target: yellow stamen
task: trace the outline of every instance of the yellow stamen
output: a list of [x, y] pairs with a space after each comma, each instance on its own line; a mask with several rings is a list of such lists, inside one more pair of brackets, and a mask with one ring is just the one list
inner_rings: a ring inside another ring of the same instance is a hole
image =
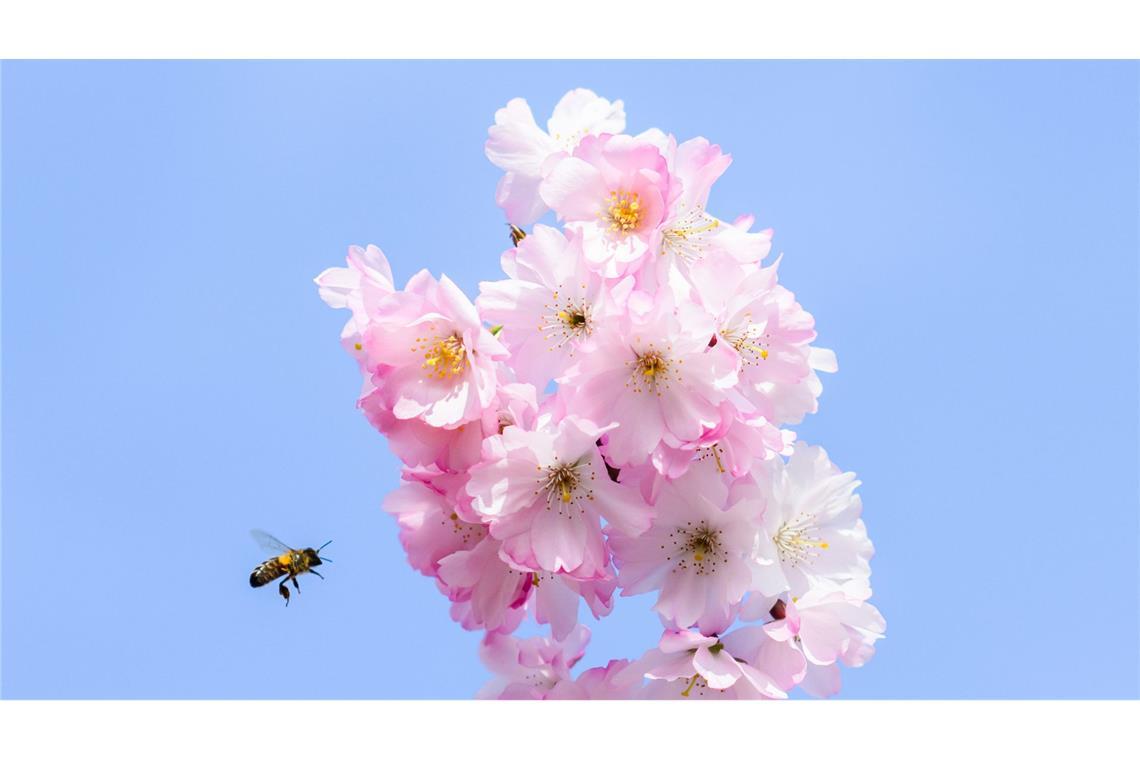
[[700, 234], [718, 228], [719, 224], [718, 220], [712, 218], [712, 221], [703, 225], [685, 228], [683, 227], [675, 227], [668, 230], [664, 233], [667, 236], [673, 236], [682, 240], [688, 240], [691, 236]]
[[586, 324], [588, 320], [586, 314], [582, 311], [567, 311], [564, 310], [557, 312], [557, 318], [569, 327], [576, 329], [583, 328]]
[[683, 364], [683, 360], [675, 360], [670, 357], [668, 349], [662, 351], [650, 343], [643, 352], [634, 349], [634, 358], [627, 361], [631, 374], [626, 384], [635, 393], [649, 392], [661, 396], [670, 386], [671, 382], [680, 378], [677, 365]]
[[689, 681], [688, 685], [685, 690], [681, 692], [681, 695], [686, 698], [690, 696], [690, 692], [699, 676], [699, 674], [694, 674]]
[[720, 226], [720, 222], [706, 213], [701, 206], [697, 206], [682, 212], [663, 233], [661, 255], [670, 253], [680, 260], [690, 263], [702, 259], [707, 249], [707, 236]]
[[830, 546], [828, 542], [820, 540], [815, 532], [818, 528], [814, 523], [814, 515], [803, 515], [791, 523], [785, 522], [777, 531], [773, 538], [775, 544], [778, 550], [782, 561], [789, 562], [794, 565], [803, 562], [812, 562], [815, 557], [819, 556], [818, 550], [827, 550]]
[[756, 364], [755, 357], [764, 360], [769, 359], [769, 352], [766, 346], [771, 336], [767, 334], [761, 334], [761, 330], [750, 320], [750, 312], [746, 312], [745, 316], [747, 321], [732, 328], [722, 330], [719, 335], [739, 353], [746, 364], [752, 365]]
[[609, 195], [608, 217], [611, 231], [626, 234], [637, 229], [641, 221], [643, 211], [640, 204], [639, 194], [622, 191], [612, 191]]
[[[581, 478], [577, 470], [581, 462], [556, 464], [546, 468], [546, 478], [540, 482], [540, 486], [546, 491], [548, 504], [552, 504], [556, 498], [566, 505], [575, 500], [575, 494], [580, 492]], [[585, 498], [593, 498], [588, 492]]]
[[427, 370], [428, 377], [443, 379], [448, 376], [456, 376], [462, 374], [465, 367], [466, 351], [461, 338], [455, 334], [444, 338], [437, 339], [425, 353], [422, 368]]
[[651, 378], [655, 375], [665, 370], [665, 363], [661, 356], [655, 353], [650, 353], [640, 357], [640, 365], [644, 375]]
[[708, 555], [714, 553], [719, 547], [719, 541], [718, 532], [711, 529], [703, 523], [691, 535], [688, 542], [688, 548], [692, 553], [692, 558], [695, 563], [703, 563]]
[[354, 345], [355, 350], [359, 351], [362, 350], [362, 345], [360, 342], [356, 342]]

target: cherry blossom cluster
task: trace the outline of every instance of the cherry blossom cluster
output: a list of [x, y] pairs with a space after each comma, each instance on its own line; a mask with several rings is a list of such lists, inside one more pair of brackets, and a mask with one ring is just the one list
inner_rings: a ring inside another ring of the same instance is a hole
[[[783, 698], [796, 686], [815, 696], [830, 696], [840, 689], [840, 664], [857, 668], [870, 658], [886, 624], [869, 600], [871, 545], [862, 519], [857, 480], [787, 428], [817, 410], [821, 373], [837, 370], [833, 352], [814, 346], [814, 320], [778, 280], [779, 259], [768, 264], [772, 230], [753, 231], [751, 215], [724, 222], [706, 208], [711, 188], [731, 162], [718, 146], [700, 137], [681, 142], [657, 129], [627, 136], [623, 106], [580, 88], [562, 97], [543, 131], [524, 99], [514, 99], [496, 113], [485, 154], [503, 173], [496, 195], [510, 226], [511, 244], [500, 258], [505, 279], [483, 283], [473, 302], [449, 278], [420, 271], [398, 290], [385, 256], [376, 246], [349, 248], [347, 267], [328, 269], [315, 278], [324, 301], [351, 314], [340, 339], [364, 376], [359, 406], [402, 463], [402, 485], [385, 499], [412, 568], [434, 580], [460, 626], [485, 632], [479, 655], [495, 677], [479, 694], [490, 698]], [[591, 632], [579, 621], [583, 606], [596, 619], [608, 614], [619, 596], [653, 594], [664, 632], [647, 653], [574, 674], [570, 671], [584, 653]], [[522, 640], [511, 635], [528, 615], [550, 634]], [[560, 227], [535, 224], [552, 213]]]

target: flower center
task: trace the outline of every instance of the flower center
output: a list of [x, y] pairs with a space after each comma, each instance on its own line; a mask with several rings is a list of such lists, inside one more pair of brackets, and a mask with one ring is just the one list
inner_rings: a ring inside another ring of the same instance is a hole
[[829, 549], [829, 543], [819, 540], [818, 534], [812, 533], [815, 527], [814, 520], [814, 515], [802, 515], [794, 521], [785, 521], [777, 531], [773, 539], [778, 551], [781, 561], [795, 566], [802, 562], [810, 563], [814, 558], [820, 556], [820, 551]]
[[446, 337], [437, 338], [433, 341], [429, 338], [416, 338], [418, 346], [413, 348], [413, 352], [420, 347], [427, 346], [424, 355], [424, 360], [421, 366], [426, 372], [428, 377], [440, 379], [457, 376], [464, 372], [466, 361], [466, 351], [461, 337], [453, 334]]
[[546, 340], [554, 339], [555, 344], [552, 348], [561, 348], [568, 343], [572, 343], [591, 334], [593, 327], [590, 304], [570, 298], [561, 298], [557, 291], [553, 295], [553, 303], [549, 304], [543, 316], [538, 329], [543, 332]]
[[667, 388], [671, 380], [676, 379], [677, 375], [673, 360], [669, 358], [666, 352], [656, 349], [651, 343], [647, 350], [641, 353], [635, 352], [635, 359], [626, 362], [631, 368], [630, 376], [626, 383], [626, 387], [632, 387], [635, 392], [649, 391], [661, 396], [663, 390]]
[[661, 548], [669, 551], [668, 559], [677, 563], [671, 572], [694, 570], [697, 576], [715, 574], [718, 564], [726, 564], [729, 556], [722, 546], [721, 531], [708, 525], [705, 520], [695, 524], [688, 521], [684, 527], [676, 527], [665, 537], [670, 543], [662, 543]]
[[769, 354], [768, 348], [771, 335], [763, 332], [763, 328], [750, 321], [750, 315], [746, 313], [744, 323], [721, 331], [720, 336], [732, 346], [740, 355], [743, 362], [747, 365], [755, 365], [768, 358]]
[[644, 376], [651, 377], [662, 374], [666, 370], [667, 366], [666, 361], [657, 352], [652, 352], [639, 357], [638, 366]]
[[576, 329], [586, 326], [587, 321], [585, 313], [580, 311], [560, 311], [557, 316], [569, 326]]
[[[593, 492], [585, 481], [585, 474], [582, 469], [588, 460], [584, 458], [572, 463], [556, 463], [546, 468], [543, 476], [539, 481], [539, 490], [535, 492], [545, 491], [548, 509], [557, 504], [563, 513], [562, 507], [577, 501], [581, 496], [593, 500]], [[564, 512], [568, 517], [572, 519], [574, 510]], [[595, 476], [591, 469], [588, 478], [592, 481]]]
[[608, 217], [610, 230], [616, 233], [625, 234], [636, 230], [642, 219], [643, 210], [638, 193], [622, 191], [611, 191], [609, 195]]
[[717, 533], [702, 525], [690, 538], [686, 547], [692, 554], [694, 562], [699, 563], [703, 563], [706, 557], [714, 552], [719, 545]]
[[570, 502], [572, 493], [578, 488], [578, 476], [574, 467], [566, 464], [549, 469], [548, 488], [552, 493], [556, 492], [560, 493], [563, 502]]

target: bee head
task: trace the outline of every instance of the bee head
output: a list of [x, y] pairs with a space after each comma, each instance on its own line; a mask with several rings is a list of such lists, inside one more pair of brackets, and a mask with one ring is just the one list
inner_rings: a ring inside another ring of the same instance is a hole
[[310, 565], [321, 565], [324, 561], [331, 562], [332, 560], [326, 557], [322, 559], [319, 554], [332, 540], [326, 542], [316, 549], [315, 550], [311, 548], [305, 549], [305, 553]]

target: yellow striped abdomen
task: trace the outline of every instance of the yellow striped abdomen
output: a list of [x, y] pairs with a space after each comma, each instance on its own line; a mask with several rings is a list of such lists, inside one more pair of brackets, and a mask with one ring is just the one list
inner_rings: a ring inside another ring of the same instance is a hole
[[290, 564], [289, 560], [290, 555], [286, 554], [279, 557], [275, 557], [265, 561], [255, 568], [250, 577], [250, 583], [251, 587], [258, 587], [264, 585], [273, 581], [289, 572]]

